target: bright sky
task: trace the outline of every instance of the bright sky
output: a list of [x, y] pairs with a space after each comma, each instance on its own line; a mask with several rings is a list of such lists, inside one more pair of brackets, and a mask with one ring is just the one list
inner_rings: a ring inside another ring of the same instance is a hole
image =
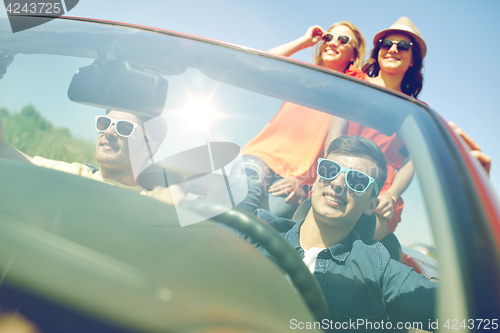
[[[352, 0], [343, 2], [328, 0], [305, 1], [291, 0], [249, 0], [245, 1], [223, 0], [163, 0], [159, 1], [145, 0], [80, 0], [78, 4], [69, 14], [73, 16], [79, 16], [125, 22], [157, 27], [225, 41], [265, 50], [292, 40], [304, 34], [309, 26], [317, 24], [327, 29], [334, 22], [344, 20], [352, 21], [361, 31], [367, 40], [371, 40], [375, 33], [390, 26], [399, 16], [408, 16], [419, 28], [428, 48], [428, 52], [424, 62], [424, 86], [420, 98], [448, 120], [453, 120], [477, 141], [484, 151], [493, 157], [493, 165], [490, 177], [495, 189], [500, 189], [500, 117], [495, 99], [497, 95], [497, 80], [500, 75], [500, 66], [496, 64], [495, 58], [500, 52], [499, 36], [500, 32], [500, 1], [494, 0], [466, 1], [462, 0], [436, 1], [432, 0], [412, 1], [384, 1]], [[293, 57], [305, 61], [311, 61], [310, 50], [304, 50]]]

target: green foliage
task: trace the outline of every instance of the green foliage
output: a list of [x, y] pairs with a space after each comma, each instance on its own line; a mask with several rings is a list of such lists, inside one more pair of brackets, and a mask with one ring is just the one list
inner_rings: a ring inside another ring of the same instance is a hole
[[12, 114], [5, 108], [0, 108], [0, 114], [3, 125], [5, 140], [19, 150], [30, 156], [39, 156], [51, 159], [69, 162], [91, 163], [97, 165], [95, 158], [95, 147], [91, 140], [85, 141], [73, 138], [70, 131], [66, 128], [56, 128], [36, 110], [34, 106], [28, 104], [18, 113]]

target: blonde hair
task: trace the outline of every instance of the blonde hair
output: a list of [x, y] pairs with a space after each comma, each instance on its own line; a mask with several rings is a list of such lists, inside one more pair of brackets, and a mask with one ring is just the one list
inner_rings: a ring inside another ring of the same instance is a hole
[[[364, 37], [356, 26], [350, 22], [346, 21], [341, 21], [331, 25], [331, 27], [327, 30], [329, 31], [337, 26], [343, 25], [351, 29], [354, 35], [356, 40], [353, 44], [355, 55], [355, 60], [351, 64], [359, 68], [361, 68], [363, 64], [365, 53], [366, 47]], [[321, 66], [325, 66], [321, 57], [321, 49], [325, 42], [320, 42], [322, 43], [317, 43], [313, 53], [314, 64]]]

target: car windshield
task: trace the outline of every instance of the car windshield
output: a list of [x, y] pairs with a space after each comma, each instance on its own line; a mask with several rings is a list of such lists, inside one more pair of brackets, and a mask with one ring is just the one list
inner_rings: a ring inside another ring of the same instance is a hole
[[[128, 327], [152, 330], [160, 328], [179, 329], [196, 315], [200, 322], [221, 320], [220, 313], [232, 313], [229, 323], [245, 322], [250, 331], [283, 330], [279, 318], [312, 321], [312, 315], [280, 269], [248, 244], [215, 223], [218, 215], [230, 210], [244, 199], [248, 192], [245, 184], [240, 188], [231, 181], [241, 166], [242, 157], [262, 130], [272, 124], [280, 108], [293, 104], [310, 110], [320, 123], [295, 134], [296, 142], [310, 140], [310, 135], [329, 124], [331, 115], [372, 128], [388, 136], [397, 135], [404, 145], [404, 156], [414, 160], [417, 172], [404, 195], [404, 210], [395, 234], [403, 246], [424, 249], [432, 258], [436, 258], [436, 243], [430, 226], [438, 219], [450, 219], [441, 184], [426, 135], [437, 133], [427, 107], [415, 100], [318, 67], [283, 59], [258, 51], [163, 31], [70, 19], [59, 19], [16, 34], [11, 34], [7, 19], [0, 22], [0, 53], [15, 57], [0, 82], [0, 112], [5, 140], [46, 168], [3, 160], [2, 191], [0, 195], [0, 218], [3, 230], [21, 233], [30, 239], [11, 244], [27, 264], [13, 268], [12, 279], [16, 284], [99, 317]], [[135, 184], [110, 186], [94, 179], [105, 159], [105, 152], [121, 151], [124, 163], [131, 163]], [[170, 205], [137, 193], [178, 184], [188, 204]], [[438, 262], [429, 257], [423, 259], [421, 269], [430, 268], [429, 275], [437, 275]], [[114, 128], [119, 138], [127, 138], [127, 148], [103, 136]], [[54, 171], [53, 161], [69, 162], [65, 170]], [[307, 164], [308, 178], [316, 178], [315, 167]], [[131, 301], [148, 305], [144, 311], [139, 306], [127, 307]], [[34, 280], [28, 272], [35, 268], [41, 273]], [[318, 157], [323, 157], [324, 146], [316, 147]], [[44, 259], [28, 256], [36, 253], [45, 253]], [[263, 144], [279, 146], [281, 142], [272, 140]], [[280, 299], [281, 309], [277, 310], [273, 298]], [[304, 187], [304, 201], [310, 188]]]

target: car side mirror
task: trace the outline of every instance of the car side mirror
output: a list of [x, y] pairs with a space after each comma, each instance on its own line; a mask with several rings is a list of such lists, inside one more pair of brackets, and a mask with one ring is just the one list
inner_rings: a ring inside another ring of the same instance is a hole
[[101, 108], [117, 110], [150, 116], [155, 116], [160, 115], [163, 110], [167, 94], [168, 86], [167, 80], [160, 76], [144, 72], [141, 68], [130, 63], [116, 60], [108, 60], [104, 61], [96, 61], [91, 65], [78, 69], [74, 75], [68, 90], [68, 96], [71, 101]]

